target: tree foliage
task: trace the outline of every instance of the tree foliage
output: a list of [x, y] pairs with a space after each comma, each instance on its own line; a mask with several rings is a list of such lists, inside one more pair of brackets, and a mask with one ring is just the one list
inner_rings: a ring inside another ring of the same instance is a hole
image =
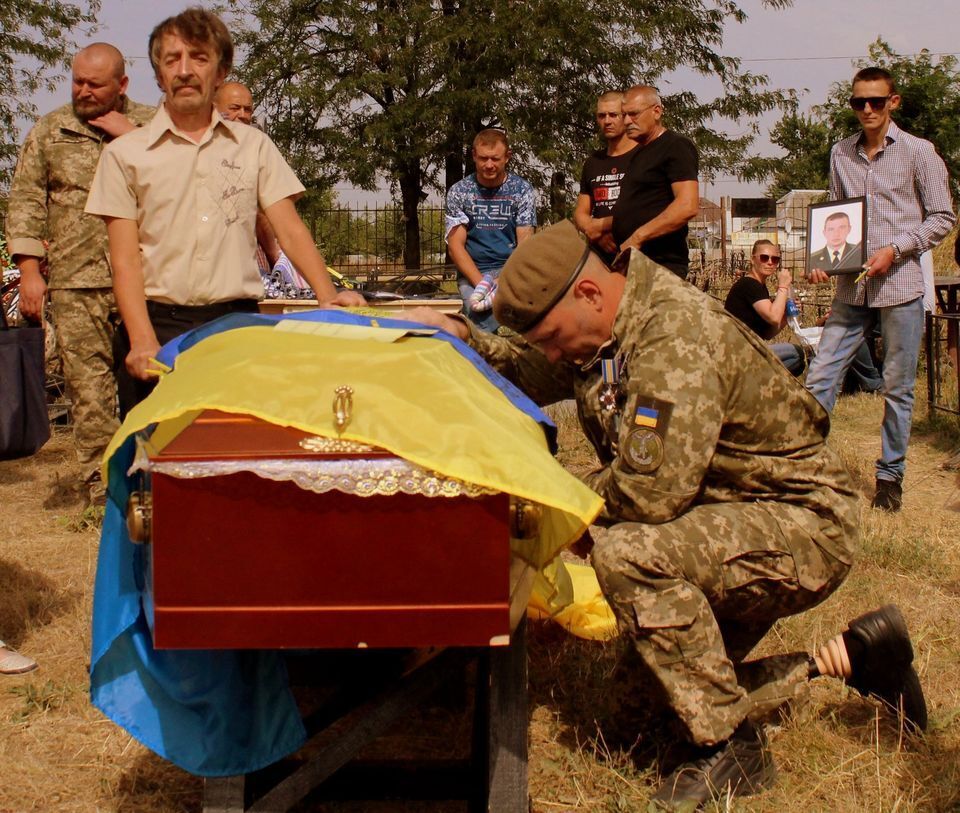
[[[501, 126], [509, 132], [516, 168], [542, 189], [549, 177], [557, 184], [576, 176], [588, 145], [594, 140], [593, 108], [598, 92], [642, 82], [656, 85], [682, 67], [716, 78], [720, 91], [715, 99], [699, 99], [689, 92], [664, 93], [668, 123], [694, 138], [700, 148], [704, 172], [739, 170], [756, 129], [751, 118], [784, 102], [784, 94], [766, 88], [766, 78], [744, 70], [738, 60], [721, 54], [724, 25], [744, 21], [745, 15], [734, 0], [540, 0], [236, 0], [230, 0], [240, 22], [249, 22], [238, 38], [245, 55], [240, 71], [270, 121], [270, 133], [295, 163], [301, 177], [323, 187], [343, 178], [362, 188], [373, 188], [386, 177], [398, 192], [408, 230], [404, 255], [408, 263], [416, 262], [416, 205], [431, 190], [442, 191], [469, 171], [469, 148], [473, 135], [484, 126]], [[723, 132], [723, 119], [736, 120], [743, 134], [732, 138]], [[767, 6], [785, 6], [790, 0], [767, 0]]]
[[[868, 59], [857, 62], [855, 71], [874, 64], [890, 71], [902, 100], [900, 108], [892, 113], [892, 117], [899, 127], [934, 144], [947, 165], [955, 201], [958, 196], [960, 177], [960, 77], [955, 56], [945, 56], [935, 59], [926, 49], [913, 56], [900, 56], [884, 41], [879, 38], [868, 47]], [[799, 114], [795, 100], [771, 132], [771, 141], [784, 149], [785, 156], [753, 159], [746, 174], [750, 179], [771, 181], [769, 193], [778, 198], [791, 189], [827, 189], [830, 150], [833, 143], [858, 131], [859, 123], [848, 102], [851, 91], [850, 78], [832, 84], [827, 100], [822, 104], [814, 107], [809, 115]]]
[[100, 4], [99, 0], [84, 0], [78, 3], [59, 0], [4, 0], [0, 5], [0, 188], [6, 188], [19, 150], [18, 122], [35, 118], [37, 111], [29, 100], [36, 91], [42, 88], [54, 90], [63, 70], [67, 67], [75, 45], [70, 35], [86, 26], [93, 27]]

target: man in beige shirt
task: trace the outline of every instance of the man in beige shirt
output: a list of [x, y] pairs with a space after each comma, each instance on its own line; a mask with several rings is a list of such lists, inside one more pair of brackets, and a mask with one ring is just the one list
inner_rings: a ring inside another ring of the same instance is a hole
[[150, 35], [149, 56], [165, 100], [150, 124], [110, 145], [103, 153], [85, 210], [104, 218], [108, 233], [116, 299], [122, 319], [126, 376], [118, 376], [122, 415], [149, 392], [156, 371], [151, 362], [161, 344], [196, 326], [230, 312], [255, 311], [264, 291], [257, 268], [254, 226], [258, 206], [264, 211], [281, 245], [324, 304], [361, 305], [364, 299], [354, 292], [336, 292], [322, 258], [293, 204], [305, 190], [272, 142], [256, 128], [224, 120], [214, 108], [213, 97], [232, 66], [233, 44], [225, 25], [215, 14], [193, 7], [159, 24]]

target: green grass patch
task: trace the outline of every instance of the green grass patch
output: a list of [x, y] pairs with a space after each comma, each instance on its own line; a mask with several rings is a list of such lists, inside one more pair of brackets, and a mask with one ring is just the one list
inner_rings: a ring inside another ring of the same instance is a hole
[[65, 705], [75, 692], [75, 688], [65, 685], [57, 685], [49, 680], [42, 684], [31, 682], [12, 687], [8, 691], [12, 694], [21, 698], [23, 705], [12, 715], [11, 722], [16, 723], [28, 722], [32, 717], [61, 709]]
[[942, 559], [937, 553], [936, 547], [931, 544], [928, 530], [909, 527], [898, 517], [879, 516], [879, 512], [871, 511], [871, 522], [861, 522], [859, 560], [863, 563], [880, 569], [890, 574], [929, 576], [937, 576], [942, 568]]

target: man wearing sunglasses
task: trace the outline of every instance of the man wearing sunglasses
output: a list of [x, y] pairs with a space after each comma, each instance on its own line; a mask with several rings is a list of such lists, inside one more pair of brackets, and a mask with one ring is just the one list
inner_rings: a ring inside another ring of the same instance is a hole
[[599, 97], [596, 108], [596, 122], [601, 135], [606, 142], [605, 148], [596, 151], [585, 160], [581, 176], [581, 184], [573, 219], [577, 227], [605, 259], [612, 260], [618, 249], [610, 231], [611, 221], [610, 216], [619, 197], [621, 183], [638, 144], [627, 135], [623, 112], [623, 92], [609, 91]]
[[[865, 275], [838, 275], [835, 299], [806, 379], [806, 386], [829, 413], [832, 409], [846, 373], [867, 333], [878, 324], [884, 348], [883, 391], [885, 406], [881, 432], [881, 453], [876, 466], [876, 489], [872, 507], [896, 513], [902, 506], [902, 484], [912, 416], [917, 363], [924, 321], [923, 294], [925, 289], [919, 256], [937, 245], [949, 232], [956, 220], [945, 165], [931, 143], [902, 131], [890, 117], [901, 101], [889, 71], [872, 66], [855, 74], [850, 102], [863, 130], [835, 144], [830, 155], [830, 199], [866, 197], [867, 243]], [[823, 283], [829, 278], [823, 269], [814, 268], [809, 275], [810, 282]]]
[[637, 248], [657, 263], [669, 269], [682, 278], [686, 277], [690, 265], [687, 244], [688, 222], [699, 212], [698, 151], [691, 140], [665, 127], [661, 121], [664, 110], [660, 95], [654, 87], [640, 85], [629, 88], [624, 96], [623, 111], [627, 135], [640, 146], [632, 155], [629, 167], [621, 183], [619, 196], [612, 214], [611, 228], [613, 237], [620, 249]]

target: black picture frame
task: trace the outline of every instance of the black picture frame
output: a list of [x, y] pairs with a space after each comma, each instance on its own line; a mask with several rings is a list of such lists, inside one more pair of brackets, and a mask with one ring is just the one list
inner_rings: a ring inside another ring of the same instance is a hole
[[[818, 269], [830, 275], [860, 274], [866, 261], [867, 240], [866, 198], [862, 196], [813, 204], [808, 207], [806, 268], [807, 272]], [[828, 221], [830, 225], [829, 239], [833, 239], [833, 244], [828, 244]], [[830, 255], [834, 251], [836, 259]], [[842, 236], [843, 242], [838, 242]]]

